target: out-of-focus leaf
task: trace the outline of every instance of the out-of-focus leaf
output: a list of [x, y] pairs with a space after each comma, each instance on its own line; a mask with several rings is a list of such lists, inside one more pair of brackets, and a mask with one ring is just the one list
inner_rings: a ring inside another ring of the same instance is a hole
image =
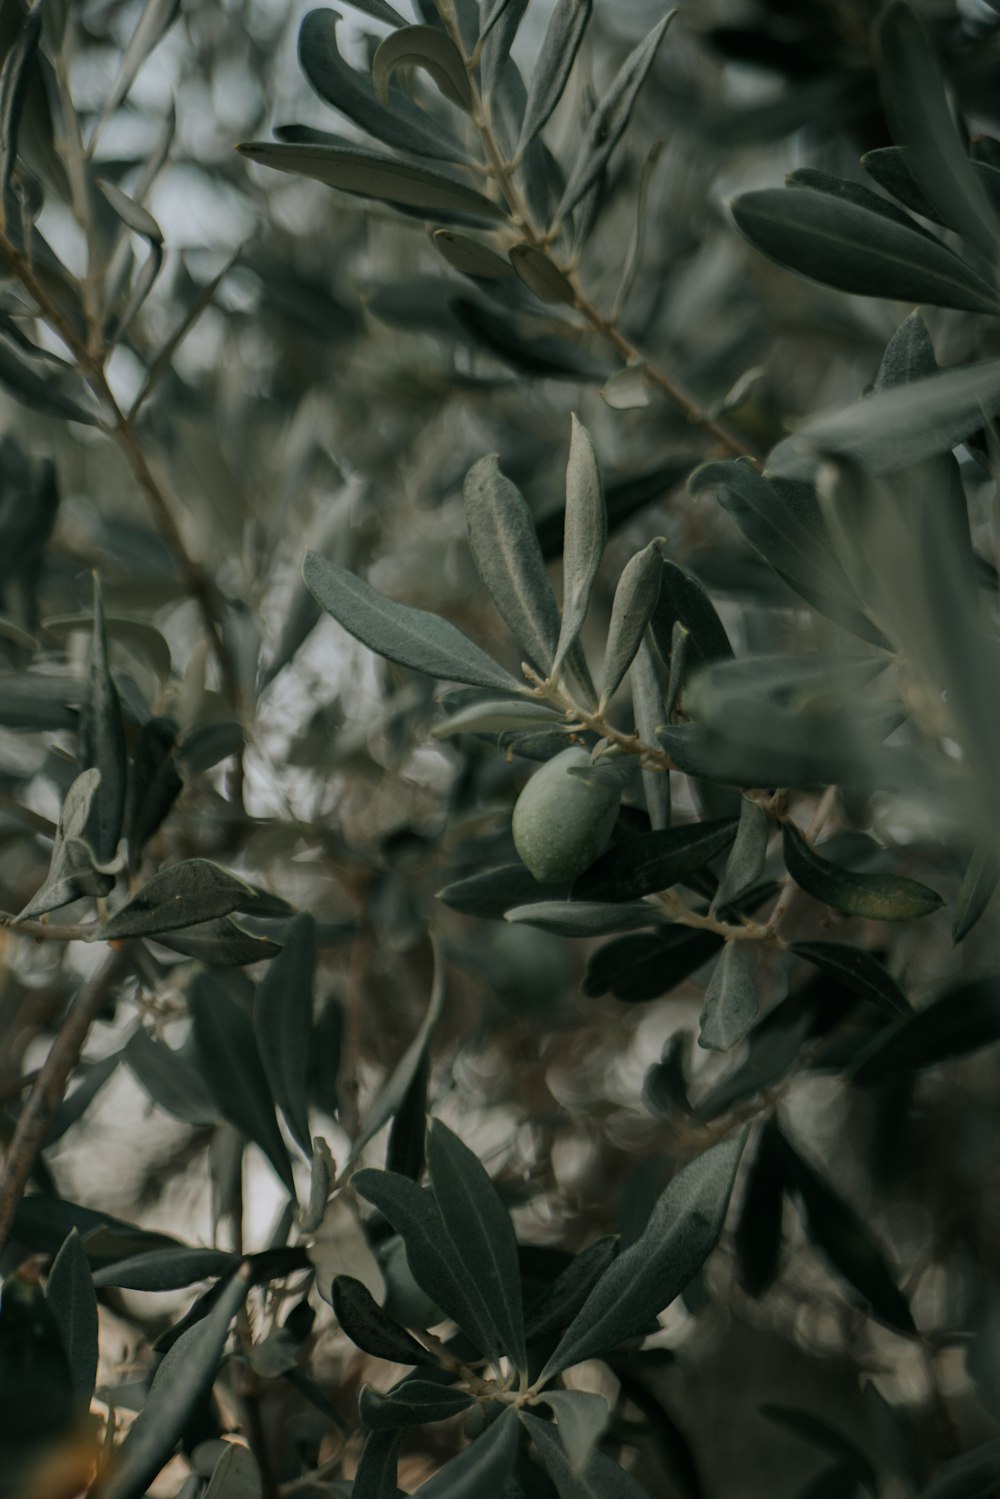
[[24, 17], [14, 42], [6, 56], [0, 76], [0, 202], [6, 199], [17, 163], [19, 131], [26, 101], [32, 66], [36, 58], [42, 25], [42, 9], [39, 4]]
[[273, 1101], [247, 1012], [218, 981], [207, 974], [196, 974], [188, 993], [188, 1006], [192, 1017], [194, 1037], [201, 1057], [203, 1077], [223, 1117], [259, 1146], [290, 1193], [294, 1197], [294, 1183], [289, 1155], [277, 1122]]
[[88, 1413], [96, 1382], [99, 1352], [97, 1300], [88, 1260], [77, 1229], [73, 1229], [67, 1237], [50, 1270], [46, 1286], [46, 1300], [59, 1328], [65, 1348], [72, 1381], [75, 1403], [80, 1414]]
[[428, 72], [441, 92], [449, 101], [471, 113], [472, 97], [469, 79], [462, 57], [447, 33], [433, 26], [416, 25], [404, 27], [394, 31], [380, 43], [372, 62], [372, 75], [375, 92], [383, 107], [389, 106], [389, 85], [392, 75], [399, 66], [417, 65]]
[[974, 849], [965, 872], [956, 902], [952, 931], [952, 941], [956, 944], [962, 941], [977, 923], [989, 905], [1000, 877], [1000, 867], [997, 860], [994, 839], [987, 837]]
[[822, 284], [856, 294], [994, 314], [1000, 309], [996, 291], [957, 255], [915, 226], [910, 228], [881, 213], [845, 199], [799, 187], [754, 190], [736, 197], [731, 210], [738, 229], [752, 245], [778, 264]]
[[870, 1460], [860, 1448], [824, 1420], [812, 1413], [777, 1404], [767, 1403], [760, 1406], [760, 1413], [797, 1437], [831, 1456], [852, 1472], [859, 1483], [874, 1496], [879, 1492], [877, 1477]]
[[411, 1379], [385, 1394], [377, 1392], [368, 1385], [362, 1387], [359, 1400], [359, 1417], [365, 1430], [396, 1430], [448, 1419], [475, 1404], [475, 1397], [462, 1389], [450, 1389], [440, 1384], [419, 1379]]
[[1000, 219], [967, 155], [947, 98], [944, 78], [932, 45], [923, 24], [907, 4], [894, 0], [880, 16], [878, 27], [882, 95], [895, 142], [906, 150], [906, 163], [925, 195], [940, 213], [945, 223], [975, 245], [990, 265], [994, 265], [1000, 233]]
[[403, 16], [384, 0], [346, 0], [349, 5], [367, 15], [392, 26], [403, 26], [408, 24]]
[[476, 1280], [496, 1330], [496, 1341], [518, 1370], [527, 1371], [517, 1245], [510, 1216], [491, 1179], [474, 1153], [437, 1118], [430, 1123], [427, 1141], [427, 1158], [432, 1189], [455, 1257], [463, 1262], [471, 1277]]
[[445, 979], [444, 962], [439, 952], [435, 949], [434, 976], [428, 1006], [420, 1026], [409, 1046], [381, 1088], [370, 1106], [361, 1131], [352, 1147], [351, 1159], [355, 1159], [364, 1147], [393, 1116], [406, 1097], [415, 1076], [424, 1065], [445, 1001]]
[[307, 1082], [310, 1054], [313, 1043], [313, 995], [318, 956], [315, 920], [307, 913], [300, 913], [286, 930], [283, 949], [269, 965], [257, 988], [254, 1005], [254, 1025], [258, 1047], [274, 1100], [284, 1116], [295, 1139], [305, 1153], [310, 1154], [312, 1147], [307, 1101]]
[[618, 1237], [607, 1236], [599, 1239], [577, 1254], [546, 1290], [528, 1309], [526, 1319], [526, 1339], [531, 1343], [561, 1331], [570, 1325], [595, 1286], [618, 1253]]
[[481, 1499], [484, 1494], [495, 1493], [500, 1494], [517, 1458], [518, 1446], [518, 1415], [514, 1407], [507, 1407], [486, 1431], [457, 1456], [453, 1458], [429, 1480], [422, 1484], [425, 1499]]
[[703, 869], [728, 848], [736, 835], [738, 823], [731, 819], [722, 819], [632, 835], [616, 843], [575, 881], [572, 893], [575, 901], [630, 901], [665, 890]]
[[124, 730], [118, 692], [111, 674], [100, 581], [94, 574], [94, 619], [87, 694], [82, 707], [79, 728], [80, 761], [85, 769], [95, 767], [101, 774], [87, 823], [88, 838], [99, 862], [106, 863], [114, 857], [123, 822], [126, 786], [126, 763]]
[[307, 585], [318, 601], [347, 631], [372, 650], [399, 664], [432, 676], [505, 691], [520, 690], [517, 681], [449, 622], [430, 612], [397, 603], [369, 586], [354, 574], [315, 552], [307, 552], [302, 572]]
[[724, 946], [707, 987], [701, 1013], [699, 1043], [703, 1048], [723, 1051], [731, 1049], [747, 1035], [757, 1018], [758, 1002], [752, 959], [747, 950], [748, 943], [732, 940]]
[[532, 71], [517, 150], [523, 150], [545, 126], [562, 96], [589, 21], [593, 0], [557, 0]]
[[1000, 1439], [992, 1439], [950, 1460], [939, 1467], [927, 1485], [920, 1491], [919, 1499], [988, 1499], [995, 1489], [1000, 1472]]
[[565, 884], [542, 884], [535, 880], [523, 864], [517, 863], [482, 872], [451, 883], [438, 892], [437, 898], [460, 914], [491, 919], [502, 919], [508, 910], [522, 906], [561, 899], [569, 895], [569, 887]]
[[557, 1427], [522, 1410], [520, 1414], [521, 1421], [530, 1436], [560, 1499], [648, 1499], [646, 1492], [628, 1472], [602, 1452], [591, 1452], [584, 1471], [575, 1473], [566, 1449], [561, 1424]]
[[397, 1453], [402, 1434], [398, 1431], [384, 1432], [371, 1432], [367, 1436], [350, 1493], [352, 1499], [396, 1499], [399, 1492], [396, 1481], [397, 1473]]
[[248, 1448], [234, 1442], [228, 1442], [216, 1465], [204, 1494], [204, 1499], [260, 1499], [262, 1491], [260, 1472], [255, 1458]]
[[201, 1280], [222, 1276], [236, 1269], [240, 1257], [224, 1250], [191, 1248], [185, 1246], [144, 1252], [95, 1269], [93, 1280], [95, 1286], [105, 1286], [149, 1292], [163, 1292], [177, 1290]]
[[478, 570], [506, 625], [537, 668], [548, 674], [553, 661], [560, 628], [558, 607], [545, 569], [530, 512], [518, 489], [500, 471], [496, 455], [491, 455], [474, 464], [465, 481], [463, 497], [468, 538]]
[[746, 1136], [744, 1132], [709, 1148], [677, 1174], [656, 1203], [644, 1233], [609, 1266], [588, 1297], [540, 1375], [542, 1381], [583, 1360], [605, 1353], [632, 1337], [645, 1333], [650, 1323], [684, 1289], [712, 1251], [721, 1232]]
[[572, 306], [576, 303], [576, 292], [565, 274], [546, 253], [526, 241], [513, 246], [509, 252], [510, 262], [520, 280], [539, 300], [548, 303]]
[[198, 774], [206, 771], [230, 756], [241, 754], [245, 746], [245, 733], [242, 726], [235, 720], [221, 719], [196, 724], [185, 732], [177, 745], [176, 756], [187, 774]]
[[250, 886], [211, 861], [192, 858], [171, 866], [155, 875], [127, 902], [116, 911], [100, 930], [100, 940], [116, 940], [157, 934], [180, 929], [226, 915], [237, 910], [253, 909], [255, 892]]
[[176, 1447], [193, 1410], [215, 1381], [231, 1323], [244, 1303], [250, 1286], [249, 1274], [240, 1269], [228, 1280], [208, 1314], [185, 1332], [173, 1345], [156, 1371], [144, 1407], [115, 1454], [115, 1460], [101, 1486], [101, 1499], [141, 1499]]
[[457, 214], [463, 220], [494, 225], [505, 218], [502, 208], [458, 179], [439, 171], [359, 147], [351, 148], [314, 144], [292, 144], [266, 141], [241, 144], [237, 149], [248, 159], [260, 165], [318, 181], [338, 190], [415, 210], [433, 219]]
[[367, 1287], [351, 1276], [337, 1275], [332, 1282], [332, 1307], [342, 1330], [359, 1348], [377, 1358], [390, 1362], [417, 1366], [436, 1363], [434, 1356], [386, 1313], [373, 1298]]
[[432, 236], [432, 243], [449, 265], [463, 274], [474, 278], [503, 280], [512, 278], [517, 274], [509, 261], [482, 242], [457, 230], [441, 228], [435, 230]]
[[878, 960], [870, 953], [852, 945], [828, 942], [804, 941], [789, 944], [789, 950], [838, 979], [862, 998], [896, 1015], [909, 1015], [912, 1009], [904, 993]]
[[846, 870], [826, 859], [811, 846], [791, 820], [783, 824], [784, 859], [787, 870], [797, 885], [823, 903], [847, 914], [875, 920], [892, 921], [914, 920], [934, 912], [943, 904], [941, 897], [927, 887], [909, 878], [891, 874], [856, 873]]
[[604, 383], [610, 372], [607, 363], [569, 339], [551, 336], [540, 329], [536, 323], [494, 311], [466, 297], [456, 297], [450, 304], [455, 316], [471, 336], [498, 358], [520, 373], [534, 377]]
[[160, 1108], [185, 1123], [199, 1125], [218, 1123], [221, 1118], [192, 1059], [190, 1046], [177, 1051], [157, 1039], [140, 1026], [129, 1039], [123, 1051], [123, 1058], [140, 1085]]
[[69, 1200], [39, 1193], [22, 1197], [15, 1212], [12, 1237], [35, 1252], [56, 1255], [70, 1232], [77, 1229], [91, 1262], [103, 1262], [146, 1250], [178, 1247], [178, 1241], [167, 1235], [148, 1231], [95, 1209], [90, 1209]]
[[82, 384], [71, 381], [56, 383], [51, 374], [43, 375], [18, 355], [0, 336], [0, 385], [19, 402], [43, 413], [86, 425], [97, 425], [98, 414], [86, 405], [87, 395]]
[[546, 1391], [546, 1402], [557, 1418], [559, 1436], [572, 1477], [578, 1481], [589, 1468], [595, 1445], [609, 1422], [610, 1412], [606, 1399], [600, 1395], [581, 1390]]
[[102, 111], [97, 127], [97, 133], [126, 97], [142, 65], [172, 25], [180, 11], [180, 0], [148, 0], [127, 46], [116, 78], [104, 100]]
[[851, 1082], [866, 1084], [897, 1073], [940, 1065], [1000, 1040], [1000, 978], [991, 975], [949, 990], [923, 1009], [907, 1016], [877, 1034], [850, 1066], [847, 1076]]
[[630, 935], [613, 939], [596, 950], [589, 959], [582, 984], [582, 992], [590, 998], [610, 992], [618, 1000], [628, 1003], [646, 1002], [669, 992], [703, 965], [721, 946], [723, 939], [712, 931], [699, 931], [680, 925], [667, 927], [655, 933]]
[[764, 1295], [777, 1277], [781, 1255], [784, 1184], [780, 1144], [774, 1140], [775, 1125], [769, 1121], [762, 1131], [756, 1154], [747, 1174], [734, 1235], [740, 1283], [747, 1294], [756, 1299]]
[[672, 11], [657, 23], [649, 34], [628, 56], [592, 115], [555, 215], [556, 221], [560, 221], [572, 211], [601, 175], [626, 128], [639, 93], [656, 57], [659, 47], [676, 11]]
[[860, 1217], [801, 1156], [782, 1135], [775, 1138], [780, 1141], [782, 1168], [788, 1186], [800, 1199], [812, 1241], [849, 1285], [870, 1305], [873, 1314], [888, 1325], [904, 1333], [914, 1332], [914, 1326], [908, 1303], [898, 1286], [881, 1249]]

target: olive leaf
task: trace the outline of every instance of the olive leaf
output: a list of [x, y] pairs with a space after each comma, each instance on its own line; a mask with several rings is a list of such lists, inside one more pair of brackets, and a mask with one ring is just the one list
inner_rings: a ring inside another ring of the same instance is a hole
[[461, 55], [446, 33], [434, 26], [417, 25], [398, 28], [381, 42], [372, 61], [372, 75], [375, 92], [384, 107], [389, 103], [389, 81], [399, 66], [418, 65], [427, 71], [445, 97], [467, 111], [472, 111], [472, 96], [469, 78]]
[[952, 941], [956, 944], [964, 940], [988, 907], [1000, 879], [1000, 865], [997, 858], [994, 838], [986, 837], [975, 847], [967, 865], [956, 902], [952, 931]]
[[604, 654], [604, 676], [599, 711], [602, 711], [619, 686], [636, 655], [658, 601], [663, 573], [660, 539], [656, 539], [631, 558], [623, 570], [615, 592]]
[[744, 942], [728, 940], [720, 954], [706, 990], [700, 1018], [699, 1044], [706, 1049], [728, 1051], [747, 1035], [757, 1018], [758, 1004], [753, 961]]
[[405, 1365], [437, 1364], [434, 1356], [380, 1307], [366, 1286], [349, 1275], [336, 1275], [332, 1281], [331, 1298], [333, 1310], [343, 1332], [362, 1350], [380, 1359]]
[[571, 419], [571, 435], [566, 477], [566, 500], [563, 557], [564, 576], [562, 621], [552, 671], [556, 672], [579, 635], [587, 613], [591, 594], [604, 549], [607, 531], [607, 519], [601, 480], [592, 441], [574, 413]]
[[882, 965], [872, 954], [852, 945], [822, 941], [802, 941], [788, 944], [791, 952], [806, 959], [823, 971], [838, 979], [861, 998], [896, 1015], [909, 1015], [911, 1008], [904, 993]]
[[826, 859], [808, 843], [794, 823], [787, 821], [783, 825], [783, 843], [786, 868], [794, 881], [805, 891], [824, 903], [847, 914], [883, 921], [900, 921], [918, 919], [940, 908], [944, 901], [934, 891], [914, 880], [902, 876], [887, 874], [856, 873], [843, 869]]
[[113, 914], [97, 934], [102, 940], [118, 940], [169, 932], [227, 915], [234, 911], [252, 909], [256, 896], [254, 888], [213, 862], [202, 859], [190, 859], [171, 866], [155, 875], [128, 901]]
[[596, 901], [630, 901], [665, 890], [704, 868], [723, 852], [736, 836], [737, 824], [732, 818], [636, 834], [620, 840], [575, 881], [573, 888], [573, 900]]
[[592, 8], [592, 0], [557, 0], [548, 22], [547, 29], [536, 58], [530, 81], [517, 147], [522, 152], [545, 126], [562, 96], [589, 22]]

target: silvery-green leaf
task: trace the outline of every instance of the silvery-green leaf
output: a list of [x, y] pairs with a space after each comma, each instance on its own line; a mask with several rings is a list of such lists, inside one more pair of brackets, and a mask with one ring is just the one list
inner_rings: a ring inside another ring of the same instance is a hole
[[33, 919], [85, 895], [106, 895], [114, 886], [114, 877], [96, 868], [94, 855], [86, 836], [101, 779], [100, 771], [92, 767], [82, 772], [71, 784], [64, 798], [45, 882], [18, 916], [19, 920]]
[[544, 1421], [522, 1409], [520, 1419], [531, 1438], [541, 1458], [543, 1466], [561, 1499], [648, 1499], [647, 1493], [631, 1475], [617, 1463], [600, 1451], [592, 1451], [583, 1474], [574, 1473], [558, 1428], [549, 1422]]
[[600, 706], [602, 710], [617, 690], [636, 655], [658, 599], [663, 571], [661, 559], [662, 540], [657, 538], [630, 559], [623, 570], [615, 592], [605, 648], [603, 685]]
[[377, 653], [404, 666], [438, 678], [509, 691], [520, 690], [520, 684], [453, 625], [430, 612], [397, 603], [372, 588], [353, 573], [317, 553], [307, 551], [302, 571], [305, 583], [320, 605], [357, 639]]
[[469, 79], [462, 57], [446, 32], [430, 25], [413, 25], [395, 30], [380, 43], [372, 63], [372, 76], [374, 89], [383, 106], [389, 106], [389, 83], [394, 72], [399, 66], [416, 65], [427, 71], [446, 98], [466, 111], [471, 111], [472, 99]]
[[554, 728], [565, 721], [565, 715], [543, 703], [523, 699], [519, 700], [495, 700], [472, 704], [460, 710], [432, 728], [433, 738], [443, 739], [459, 733], [499, 733], [509, 729], [538, 728], [548, 725]]
[[517, 150], [522, 151], [544, 127], [562, 96], [590, 18], [593, 0], [557, 0], [532, 70]]
[[[641, 641], [638, 652], [629, 669], [631, 692], [636, 731], [643, 742], [653, 746], [657, 745], [656, 732], [658, 727], [666, 723], [668, 717], [652, 648], [647, 637]], [[646, 805], [652, 829], [659, 830], [669, 827], [671, 818], [671, 796], [669, 775], [665, 770], [643, 767], [642, 774]]]
[[496, 204], [465, 184], [456, 177], [364, 148], [345, 148], [316, 144], [290, 144], [279, 142], [249, 142], [236, 148], [255, 163], [288, 173], [307, 177], [339, 190], [420, 211], [430, 218], [456, 214], [468, 219], [493, 224], [505, 218], [503, 210]]
[[173, 931], [229, 914], [234, 911], [251, 909], [256, 895], [253, 888], [215, 863], [202, 859], [190, 859], [173, 865], [151, 877], [132, 898], [117, 910], [99, 931], [100, 940], [116, 940]]
[[540, 1383], [576, 1363], [607, 1352], [633, 1337], [645, 1334], [651, 1322], [683, 1290], [711, 1253], [721, 1232], [746, 1135], [744, 1131], [710, 1147], [677, 1174], [660, 1197], [640, 1238], [617, 1257], [599, 1280], [538, 1377]]
[[655, 906], [641, 902], [615, 904], [574, 900], [570, 901], [550, 901], [514, 907], [505, 913], [505, 920], [510, 923], [529, 925], [557, 935], [569, 937], [588, 937], [637, 930], [658, 924], [661, 918]]
[[712, 905], [713, 912], [736, 901], [758, 881], [763, 871], [771, 828], [770, 820], [760, 804], [744, 796], [740, 803], [739, 823], [734, 844], [731, 850]]
[[105, 99], [97, 130], [101, 129], [128, 93], [142, 65], [173, 23], [180, 11], [180, 0], [148, 0], [123, 56], [117, 77]]
[[285, 932], [283, 949], [268, 966], [255, 994], [253, 1017], [258, 1047], [275, 1101], [300, 1148], [308, 1155], [312, 1148], [307, 1097], [311, 1055], [314, 1043], [313, 1028], [314, 987], [318, 958], [316, 922], [307, 912], [296, 916]]
[[441, 255], [453, 268], [470, 277], [493, 280], [509, 280], [517, 274], [508, 260], [477, 239], [460, 231], [442, 228], [433, 231], [432, 242]]
[[332, 1302], [334, 1281], [341, 1276], [348, 1276], [362, 1285], [378, 1303], [386, 1297], [386, 1280], [361, 1224], [356, 1207], [348, 1194], [338, 1193], [327, 1203], [321, 1223], [307, 1249], [308, 1258], [316, 1270], [317, 1290], [326, 1301]]
[[603, 553], [607, 531], [607, 520], [602, 484], [592, 441], [574, 413], [571, 419], [571, 436], [566, 475], [566, 502], [563, 559], [563, 601], [562, 620], [553, 668], [555, 673], [576, 640], [584, 623], [594, 583]]
[[758, 1004], [753, 961], [745, 941], [729, 940], [719, 956], [706, 990], [700, 1020], [699, 1043], [703, 1048], [722, 1051], [729, 1050], [745, 1037], [757, 1018]]
[[576, 291], [565, 274], [546, 253], [526, 241], [513, 246], [509, 252], [510, 262], [518, 277], [529, 290], [543, 302], [572, 306], [576, 303]]
[[633, 363], [620, 370], [604, 385], [599, 393], [607, 405], [614, 410], [628, 410], [646, 407], [651, 403], [646, 378], [646, 366], [642, 363]]
[[661, 20], [627, 58], [590, 119], [573, 168], [555, 215], [557, 223], [565, 218], [598, 179], [627, 126], [639, 92], [653, 63], [667, 29], [677, 12], [672, 11]]
[[573, 1476], [580, 1477], [587, 1468], [595, 1445], [610, 1420], [610, 1410], [604, 1396], [580, 1390], [546, 1391], [546, 1402], [555, 1414], [560, 1438]]
[[478, 570], [505, 623], [537, 669], [550, 672], [560, 630], [559, 613], [536, 536], [532, 515], [516, 486], [501, 473], [495, 453], [478, 461], [469, 471], [462, 491], [469, 544]]
[[995, 265], [1000, 233], [1000, 219], [969, 158], [947, 99], [944, 76], [926, 29], [909, 5], [896, 0], [882, 14], [878, 27], [882, 96], [895, 142], [906, 150], [906, 164], [924, 193], [941, 215], [945, 223], [977, 247], [990, 266]]
[[139, 203], [129, 197], [112, 183], [103, 179], [97, 179], [97, 184], [115, 213], [129, 229], [153, 243], [163, 244], [163, 233], [153, 216]]

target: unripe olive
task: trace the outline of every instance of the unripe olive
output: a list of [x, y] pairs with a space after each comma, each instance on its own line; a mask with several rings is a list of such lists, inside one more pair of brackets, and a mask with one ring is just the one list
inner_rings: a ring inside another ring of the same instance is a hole
[[414, 1278], [409, 1266], [403, 1241], [399, 1236], [394, 1236], [386, 1242], [380, 1253], [380, 1262], [386, 1284], [384, 1309], [389, 1316], [406, 1327], [425, 1329], [435, 1326], [445, 1320], [445, 1315], [420, 1287]]
[[535, 878], [542, 883], [573, 880], [587, 868], [605, 848], [616, 820], [621, 793], [620, 787], [596, 777], [585, 779], [569, 772], [591, 766], [591, 756], [585, 749], [574, 747], [557, 754], [537, 771], [520, 794], [513, 813], [513, 838], [518, 854]]

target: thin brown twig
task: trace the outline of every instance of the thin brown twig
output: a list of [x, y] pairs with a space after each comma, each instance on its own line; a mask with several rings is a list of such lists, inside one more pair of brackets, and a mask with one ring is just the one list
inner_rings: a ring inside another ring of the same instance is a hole
[[55, 925], [42, 921], [28, 919], [20, 920], [15, 914], [0, 911], [0, 929], [5, 929], [37, 941], [53, 941], [66, 942], [91, 939], [99, 930], [100, 922], [94, 922], [72, 925]]
[[103, 1009], [112, 988], [129, 964], [128, 950], [124, 947], [112, 952], [95, 974], [82, 986], [60, 1026], [30, 1094], [21, 1112], [0, 1173], [0, 1253], [8, 1241], [17, 1207], [45, 1141], [54, 1115], [63, 1097], [71, 1074], [78, 1063], [82, 1049], [92, 1025]]

